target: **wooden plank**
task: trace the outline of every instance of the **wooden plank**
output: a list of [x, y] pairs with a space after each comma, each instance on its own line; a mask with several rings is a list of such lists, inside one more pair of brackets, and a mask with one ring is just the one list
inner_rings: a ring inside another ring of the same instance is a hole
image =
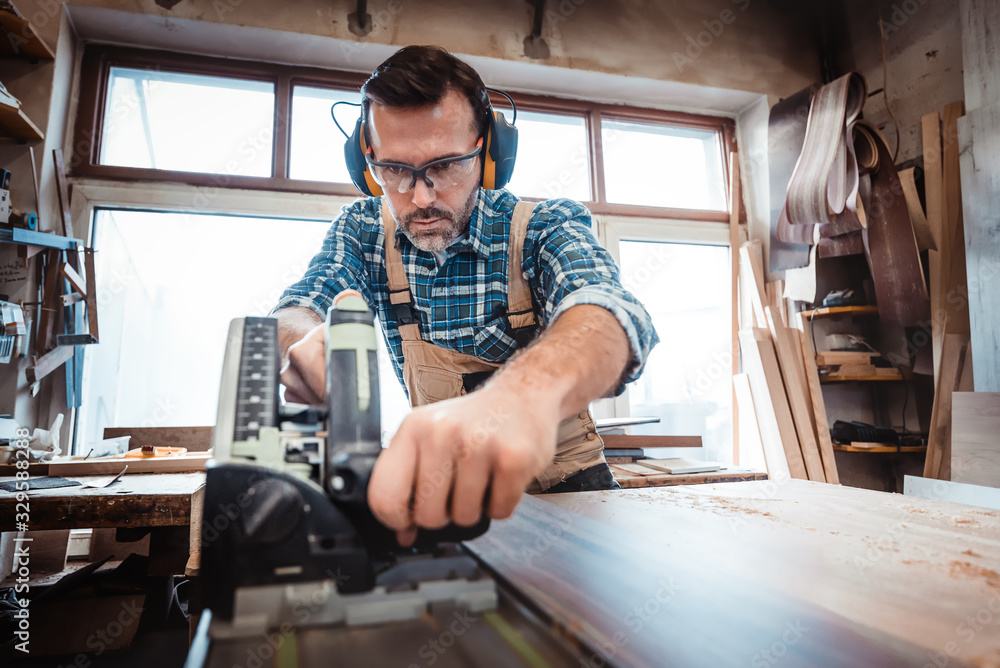
[[766, 327], [766, 321], [763, 308], [767, 302], [761, 245], [758, 240], [750, 240], [742, 245], [740, 249], [740, 272], [742, 288], [749, 296], [755, 324], [759, 327]]
[[130, 449], [146, 445], [186, 448], [190, 452], [203, 452], [211, 448], [213, 426], [186, 426], [183, 427], [106, 427], [103, 432], [103, 438], [108, 439], [131, 435]]
[[[800, 330], [798, 333], [804, 364], [807, 386], [814, 417], [818, 446], [827, 482], [834, 484], [840, 484], [838, 471], [833, 448], [828, 419], [817, 366], [814, 360], [815, 356], [811, 336]], [[805, 318], [800, 318], [802, 325], [806, 326]]]
[[931, 303], [932, 323], [933, 366], [935, 379], [938, 375], [944, 331], [943, 329], [944, 319], [938, 315], [944, 313], [945, 295], [942, 262], [942, 254], [944, 250], [944, 205], [940, 116], [939, 112], [932, 112], [921, 117], [926, 215], [929, 228], [938, 250], [928, 252], [929, 281], [929, 291]]
[[18, 51], [15, 51], [5, 34], [0, 41], [0, 53], [8, 55], [23, 54], [35, 59], [52, 60], [56, 57], [53, 52], [45, 42], [39, 36], [28, 20], [15, 14], [10, 8], [0, 8], [0, 25], [11, 34], [11, 40], [17, 44]]
[[605, 451], [620, 449], [666, 447], [702, 447], [703, 443], [702, 436], [654, 435], [601, 435]]
[[[30, 529], [42, 529], [183, 526], [189, 524], [192, 493], [204, 484], [205, 473], [154, 475], [126, 475], [121, 480], [106, 488], [68, 487], [28, 491], [31, 508]], [[16, 495], [0, 493], [0, 532], [15, 529]]]
[[70, 237], [75, 236], [73, 230], [69, 193], [66, 178], [66, 174], [62, 150], [58, 148], [53, 150], [53, 161], [55, 173], [56, 187], [57, 197], [60, 210], [63, 231], [62, 232], [63, 236]]
[[73, 357], [76, 348], [72, 346], [63, 346], [54, 349], [40, 358], [35, 358], [33, 365], [26, 368], [26, 378], [29, 383], [34, 383], [40, 380], [59, 368]]
[[619, 472], [624, 472], [631, 475], [661, 475], [663, 472], [656, 469], [652, 469], [643, 465], [638, 462], [633, 463], [629, 463], [613, 464], [611, 467], [617, 478]]
[[12, 105], [0, 100], [0, 133], [20, 141], [32, 141], [44, 139], [44, 134], [18, 106]]
[[64, 263], [60, 265], [60, 272], [70, 283], [74, 290], [84, 296], [87, 296], [87, 285], [85, 281], [73, 267], [68, 263]]
[[670, 474], [658, 472], [654, 475], [615, 472], [615, 480], [624, 488], [629, 489], [638, 488], [727, 483], [765, 480], [769, 478], [765, 472], [741, 468], [728, 468], [720, 471], [689, 474]]
[[123, 467], [128, 466], [127, 475], [149, 473], [186, 473], [204, 471], [207, 463], [211, 457], [211, 453], [189, 453], [181, 456], [141, 459], [118, 457], [87, 460], [55, 460], [49, 463], [49, 475], [58, 476], [114, 475], [122, 471]]
[[[1000, 634], [984, 632], [956, 637], [956, 623], [982, 609], [995, 593], [997, 585], [996, 563], [1000, 563], [1000, 512], [944, 502], [854, 488], [792, 480], [780, 485], [772, 482], [726, 484], [544, 496], [537, 498], [605, 526], [618, 529], [662, 555], [652, 563], [662, 576], [671, 574], [682, 587], [687, 579], [683, 567], [697, 560], [723, 577], [730, 576], [760, 584], [764, 590], [784, 592], [841, 616], [846, 623], [871, 634], [889, 634], [879, 643], [888, 649], [900, 641], [925, 648], [912, 659], [889, 658], [883, 663], [853, 662], [845, 657], [824, 656], [814, 662], [786, 656], [779, 662], [757, 661], [758, 666], [918, 666], [993, 665], [1000, 656]], [[670, 646], [664, 647], [658, 665], [697, 666], [754, 665], [751, 652], [732, 662], [706, 654], [699, 662], [678, 659]], [[540, 571], [549, 566], [548, 555], [563, 548], [575, 558], [574, 538], [592, 526], [575, 522], [560, 527], [566, 540], [554, 546], [537, 565]], [[690, 585], [696, 595], [713, 596], [713, 586], [729, 584], [724, 579], [708, 585], [691, 580]], [[683, 614], [686, 601], [678, 598], [657, 611], [659, 615]], [[615, 656], [614, 665], [632, 665], [625, 657]], [[665, 644], [697, 642], [664, 637]], [[646, 582], [646, 598], [651, 595], [652, 579]], [[733, 553], [734, 542], [739, 544], [738, 556]], [[641, 596], [631, 606], [642, 606]]]
[[849, 314], [857, 316], [870, 315], [877, 315], [878, 311], [878, 307], [873, 305], [862, 305], [858, 306], [826, 307], [800, 312], [807, 319], [838, 315]]
[[747, 374], [741, 373], [733, 376], [733, 382], [735, 394], [740, 407], [741, 456], [744, 465], [753, 468], [766, 468], [763, 449], [756, 411], [753, 403], [752, 394]]
[[740, 331], [741, 350], [745, 370], [749, 378], [769, 476], [774, 479], [782, 479], [786, 476], [805, 479], [807, 475], [799, 444], [771, 338], [766, 330], [754, 328]]
[[[763, 656], [796, 623], [810, 631], [795, 634], [796, 643], [782, 643], [782, 666], [887, 666], [923, 665], [930, 644], [954, 636], [954, 622], [936, 598], [906, 609], [905, 624], [900, 618], [892, 586], [877, 581], [864, 585], [870, 570], [858, 567], [855, 555], [867, 555], [872, 543], [885, 535], [884, 506], [861, 490], [849, 490], [871, 505], [837, 503], [841, 495], [824, 495], [800, 502], [786, 499], [785, 486], [763, 482], [555, 495], [563, 498], [524, 497], [512, 519], [495, 523], [487, 533], [465, 545], [508, 584], [537, 605], [554, 630], [586, 647], [601, 648], [601, 665], [641, 666], [744, 666]], [[943, 596], [958, 609], [981, 605], [984, 577], [973, 583], [961, 583]], [[909, 579], [903, 598], [906, 603], [951, 581], [946, 565], [919, 588]], [[992, 655], [1000, 641], [983, 632], [963, 656]], [[985, 542], [985, 558], [1000, 558], [996, 539], [984, 530], [975, 533]], [[587, 510], [575, 513], [555, 504], [581, 503]], [[849, 534], [848, 549], [831, 549], [846, 540], [827, 532]], [[732, 496], [739, 493], [761, 495], [763, 503]], [[899, 558], [880, 555], [874, 562], [899, 564]], [[933, 571], [925, 564], [907, 568], [906, 573]], [[739, 536], [739, 559], [733, 556], [734, 532]], [[834, 518], [829, 526], [802, 517]], [[963, 533], [952, 525], [944, 535], [959, 538]], [[960, 556], [956, 544], [944, 548], [948, 555]], [[906, 499], [909, 505], [933, 504], [926, 500]], [[919, 550], [908, 548], [904, 555], [912, 560]], [[826, 490], [845, 489], [830, 485], [809, 485]], [[859, 528], [854, 512], [865, 521]], [[888, 579], [895, 586], [899, 575]], [[768, 502], [776, 493], [780, 501]]]
[[1000, 487], [1000, 392], [954, 392], [952, 399], [952, 430], [951, 481], [995, 487]]
[[[739, 157], [737, 151], [732, 151], [729, 156], [729, 183], [730, 203], [729, 242], [731, 266], [731, 371], [733, 376], [740, 372], [738, 331], [740, 327], [739, 318], [739, 225], [742, 200]], [[739, 465], [740, 448], [739, 439], [739, 408], [734, 387], [731, 392], [732, 412], [731, 410], [732, 458], [734, 465]]]
[[879, 353], [847, 351], [817, 351], [813, 363], [819, 366], [830, 365], [839, 365], [862, 364], [870, 366], [872, 357], [878, 357]]
[[964, 231], [964, 219], [962, 207], [959, 144], [957, 121], [964, 113], [964, 102], [952, 102], [945, 106], [943, 116], [943, 130], [942, 173], [943, 177], [945, 226], [943, 234], [944, 253], [942, 257], [943, 276], [947, 280], [945, 296], [946, 318], [944, 333], [970, 334], [968, 291], [968, 281], [966, 271], [966, 241]]
[[721, 464], [681, 458], [668, 458], [666, 459], [645, 459], [637, 462], [648, 468], [662, 472], [674, 474], [686, 474], [718, 471], [722, 469]]
[[35, 354], [40, 356], [49, 350], [55, 321], [58, 315], [59, 301], [59, 267], [61, 256], [61, 251], [53, 249], [46, 252], [45, 282], [42, 297], [42, 302], [39, 306], [37, 321], [37, 330], [35, 340]]
[[88, 321], [88, 331], [97, 343], [99, 340], [98, 311], [97, 299], [96, 272], [94, 252], [93, 248], [85, 249], [84, 264], [85, 265], [86, 283], [92, 288], [88, 293], [86, 297], [86, 309]]
[[788, 329], [778, 318], [771, 306], [764, 308], [786, 392], [808, 478], [820, 482], [827, 481], [820, 456], [811, 415], [811, 407], [807, 402], [808, 389], [804, 373], [801, 369], [801, 346]]
[[925, 213], [921, 205], [914, 178], [915, 168], [912, 167], [898, 172], [904, 196], [919, 250], [938, 250]]
[[961, 180], [964, 209], [964, 245], [967, 265], [969, 322], [973, 355], [978, 362], [975, 369], [975, 389], [987, 392], [1000, 392], [1000, 292], [997, 287], [1000, 270], [1000, 206], [997, 199], [1000, 186], [1000, 103], [972, 112], [960, 121]]
[[950, 449], [952, 395], [959, 381], [964, 357], [968, 344], [968, 336], [959, 334], [945, 334], [943, 343], [941, 365], [934, 399], [924, 471], [924, 477], [931, 478], [949, 479], [951, 454]]

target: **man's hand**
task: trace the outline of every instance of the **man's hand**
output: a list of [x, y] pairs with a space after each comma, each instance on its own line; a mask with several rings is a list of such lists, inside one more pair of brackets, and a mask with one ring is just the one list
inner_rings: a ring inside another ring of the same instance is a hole
[[285, 398], [287, 402], [315, 405], [323, 404], [325, 395], [325, 373], [326, 369], [324, 329], [325, 323], [321, 321], [318, 315], [306, 308], [292, 307], [279, 311], [279, 344], [284, 362], [281, 372], [280, 380], [286, 387]]
[[498, 385], [489, 385], [468, 395], [415, 409], [404, 421], [389, 446], [376, 461], [369, 487], [369, 505], [376, 518], [395, 531], [401, 545], [413, 544], [418, 527], [439, 529], [451, 522], [469, 527], [480, 520], [487, 488], [490, 495], [487, 511], [492, 519], [504, 519], [512, 514], [527, 486], [553, 460], [560, 418], [558, 401], [515, 391]]

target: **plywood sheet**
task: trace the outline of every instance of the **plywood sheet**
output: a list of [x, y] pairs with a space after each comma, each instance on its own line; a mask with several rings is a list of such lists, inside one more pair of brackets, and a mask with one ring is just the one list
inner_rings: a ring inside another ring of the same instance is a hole
[[951, 481], [995, 487], [1000, 487], [1000, 392], [956, 392], [952, 394]]

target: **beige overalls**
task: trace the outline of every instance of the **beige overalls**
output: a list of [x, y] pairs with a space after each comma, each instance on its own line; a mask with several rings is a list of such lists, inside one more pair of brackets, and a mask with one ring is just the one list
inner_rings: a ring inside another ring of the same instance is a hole
[[[467, 375], [485, 375], [501, 367], [502, 363], [489, 362], [423, 341], [415, 317], [404, 318], [398, 320], [404, 360], [403, 374], [412, 407], [416, 407], [467, 394]], [[527, 493], [539, 493], [585, 469], [605, 463], [603, 444], [589, 410], [561, 421], [554, 460], [527, 488]], [[507, 315], [512, 328], [532, 328], [536, 322], [529, 288], [522, 274], [522, 250], [528, 223], [534, 208], [532, 203], [519, 202], [515, 208], [509, 233]], [[385, 238], [385, 262], [390, 299], [393, 306], [411, 304], [412, 298], [401, 255], [395, 241], [395, 222], [383, 199], [382, 216]]]

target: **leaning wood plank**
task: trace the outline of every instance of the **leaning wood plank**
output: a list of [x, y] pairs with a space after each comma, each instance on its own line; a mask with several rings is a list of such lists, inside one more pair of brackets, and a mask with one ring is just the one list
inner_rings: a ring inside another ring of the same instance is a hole
[[86, 307], [88, 322], [88, 329], [95, 342], [99, 342], [98, 311], [96, 281], [96, 272], [94, 252], [93, 248], [85, 249], [84, 263], [86, 278], [86, 284], [93, 287], [86, 295]]
[[820, 482], [825, 482], [826, 478], [816, 439], [809, 406], [807, 402], [808, 388], [805, 381], [804, 372], [800, 372], [799, 365], [801, 345], [792, 339], [792, 334], [775, 313], [773, 307], [767, 306], [765, 312], [784, 384], [808, 478]]
[[45, 281], [42, 299], [42, 303], [39, 307], [38, 325], [35, 340], [35, 354], [40, 356], [48, 351], [54, 325], [58, 315], [59, 296], [57, 292], [60, 284], [59, 277], [59, 266], [61, 259], [61, 251], [53, 249], [48, 251], [46, 255], [45, 274]]
[[955, 392], [953, 396], [952, 423], [952, 458], [951, 481], [994, 487], [1000, 487], [1000, 392]]
[[914, 178], [915, 168], [912, 167], [898, 172], [898, 174], [916, 238], [919, 250], [938, 250], [925, 213], [921, 205]]
[[756, 410], [768, 472], [771, 478], [780, 479], [787, 475], [796, 478], [807, 479], [806, 471], [772, 342], [767, 331], [754, 328], [740, 331], [741, 348], [745, 371], [749, 377], [754, 405]]
[[124, 458], [104, 458], [97, 460], [52, 461], [49, 465], [49, 475], [57, 476], [109, 475], [119, 473], [127, 464], [128, 468], [127, 475], [147, 473], [182, 473], [204, 471], [207, 463], [212, 455], [208, 453], [190, 453], [182, 456], [170, 457], [158, 457], [146, 459]]
[[[704, 660], [692, 662], [675, 661], [669, 648], [664, 649], [659, 666], [757, 666], [775, 668], [836, 666], [865, 667], [909, 666], [917, 668], [964, 665], [994, 666], [1000, 654], [1000, 634], [985, 631], [956, 636], [956, 624], [984, 607], [997, 593], [997, 565], [1000, 561], [1000, 512], [945, 502], [855, 488], [793, 480], [777, 485], [772, 481], [691, 487], [610, 491], [535, 497], [624, 532], [664, 555], [654, 563], [662, 575], [681, 576], [673, 568], [697, 560], [727, 576], [746, 578], [769, 590], [784, 592], [819, 606], [866, 631], [888, 634], [893, 640], [881, 643], [888, 648], [898, 640], [924, 648], [916, 662], [902, 660], [879, 664], [854, 663], [842, 658], [826, 657], [813, 663], [796, 661]], [[566, 543], [587, 528], [574, 525]], [[670, 605], [658, 611], [668, 615], [679, 612]], [[699, 594], [710, 595], [709, 591], [691, 582]], [[615, 665], [631, 665], [615, 657]]]
[[[739, 256], [737, 252], [739, 244], [739, 224], [742, 201], [739, 157], [736, 151], [729, 153], [730, 188], [729, 186], [730, 201], [729, 240], [731, 269], [731, 372], [734, 376], [740, 372], [738, 331], [740, 327], [739, 318]], [[734, 465], [739, 465], [740, 446], [739, 441], [739, 410], [734, 387], [731, 394], [732, 410], [732, 456]]]
[[940, 125], [940, 115], [937, 111], [923, 116], [921, 120], [926, 208], [928, 225], [937, 249], [928, 253], [928, 261], [930, 285], [929, 289], [932, 317], [931, 328], [932, 332], [933, 364], [934, 376], [936, 381], [939, 372], [944, 319], [937, 316], [944, 313], [945, 291], [942, 263], [944, 223], [942, 160]]
[[146, 445], [165, 447], [182, 447], [193, 453], [207, 451], [211, 446], [213, 426], [200, 426], [186, 427], [106, 427], [103, 432], [103, 438], [108, 439], [131, 435], [130, 449]]
[[753, 468], [758, 467], [766, 470], [766, 465], [759, 426], [748, 377], [744, 372], [733, 376], [734, 391], [740, 410], [739, 428], [741, 440], [741, 460], [745, 466]]
[[72, 266], [67, 263], [60, 264], [60, 273], [68, 280], [75, 291], [86, 297], [87, 293], [87, 286], [86, 282]]
[[65, 237], [73, 237], [74, 233], [71, 219], [69, 193], [66, 178], [66, 174], [62, 150], [58, 148], [53, 150], [53, 162], [55, 173], [56, 189], [63, 228], [62, 232]]
[[964, 113], [964, 103], [960, 101], [945, 105], [943, 117], [943, 136], [942, 171], [943, 177], [945, 224], [944, 237], [945, 253], [942, 259], [942, 268], [948, 284], [945, 294], [946, 320], [944, 328], [945, 333], [970, 334], [967, 267], [966, 263], [966, 245], [961, 187], [959, 144], [957, 122]]
[[750, 240], [742, 245], [740, 249], [740, 272], [742, 288], [748, 293], [756, 326], [761, 327], [766, 327], [766, 319], [763, 308], [767, 302], [761, 246], [760, 242], [756, 240]]
[[59, 368], [73, 357], [75, 349], [73, 346], [64, 346], [56, 348], [42, 357], [35, 359], [34, 364], [26, 369], [26, 378], [29, 383], [34, 383], [40, 380]]
[[1000, 280], [1000, 208], [997, 201], [997, 194], [1000, 189], [1000, 103], [969, 113], [960, 123], [962, 195], [965, 213], [964, 228], [968, 283], [968, 301], [973, 359], [984, 361], [975, 366], [975, 388], [980, 391], [1000, 392], [1000, 291], [996, 288]]
[[702, 447], [703, 443], [702, 436], [650, 435], [602, 435], [605, 450], [664, 447]]
[[968, 336], [957, 334], [946, 334], [943, 341], [941, 367], [934, 399], [924, 471], [924, 477], [933, 478], [948, 479], [943, 470], [945, 457], [950, 469], [950, 448], [952, 395], [959, 380], [965, 352], [968, 342]]
[[[798, 334], [803, 358], [809, 395], [815, 419], [815, 425], [820, 454], [827, 482], [834, 484], [840, 484], [839, 475], [836, 463], [822, 388], [815, 359], [815, 353], [810, 336], [800, 330]], [[803, 326], [808, 326], [804, 318], [800, 316]]]
[[[788, 540], [745, 545], [741, 538], [739, 559], [733, 557], [734, 530], [739, 536], [740, 525], [727, 521], [750, 519], [753, 525], [782, 523], [747, 513], [714, 518], [704, 507], [691, 508], [689, 498], [675, 488], [618, 491], [624, 496], [640, 495], [644, 500], [629, 506], [632, 513], [645, 502], [645, 529], [670, 536], [671, 540], [655, 539], [565, 510], [537, 497], [524, 496], [511, 520], [496, 522], [486, 534], [464, 545], [490, 569], [523, 596], [535, 604], [557, 633], [597, 652], [602, 666], [613, 650], [613, 664], [632, 667], [753, 665], [749, 659], [772, 645], [797, 622], [796, 642], [783, 644], [782, 657], [788, 666], [914, 666], [925, 660], [925, 649], [886, 633], [851, 623], [816, 602], [804, 600], [812, 586], [823, 586], [804, 578], [793, 581], [797, 594], [765, 584], [741, 565], [746, 551], [756, 558], [764, 552], [785, 552], [783, 557], [772, 555], [772, 561], [790, 562], [793, 553], [799, 561], [792, 572], [800, 575], [807, 560]], [[713, 534], [713, 551], [703, 555], [695, 524], [701, 522], [728, 533], [729, 547], [720, 554], [714, 550], [720, 534]], [[870, 587], [849, 587], [851, 602], [863, 606], [876, 603]], [[675, 517], [682, 525], [676, 529], [666, 517]], [[940, 613], [931, 621], [941, 624]], [[678, 501], [684, 508], [670, 509]]]

